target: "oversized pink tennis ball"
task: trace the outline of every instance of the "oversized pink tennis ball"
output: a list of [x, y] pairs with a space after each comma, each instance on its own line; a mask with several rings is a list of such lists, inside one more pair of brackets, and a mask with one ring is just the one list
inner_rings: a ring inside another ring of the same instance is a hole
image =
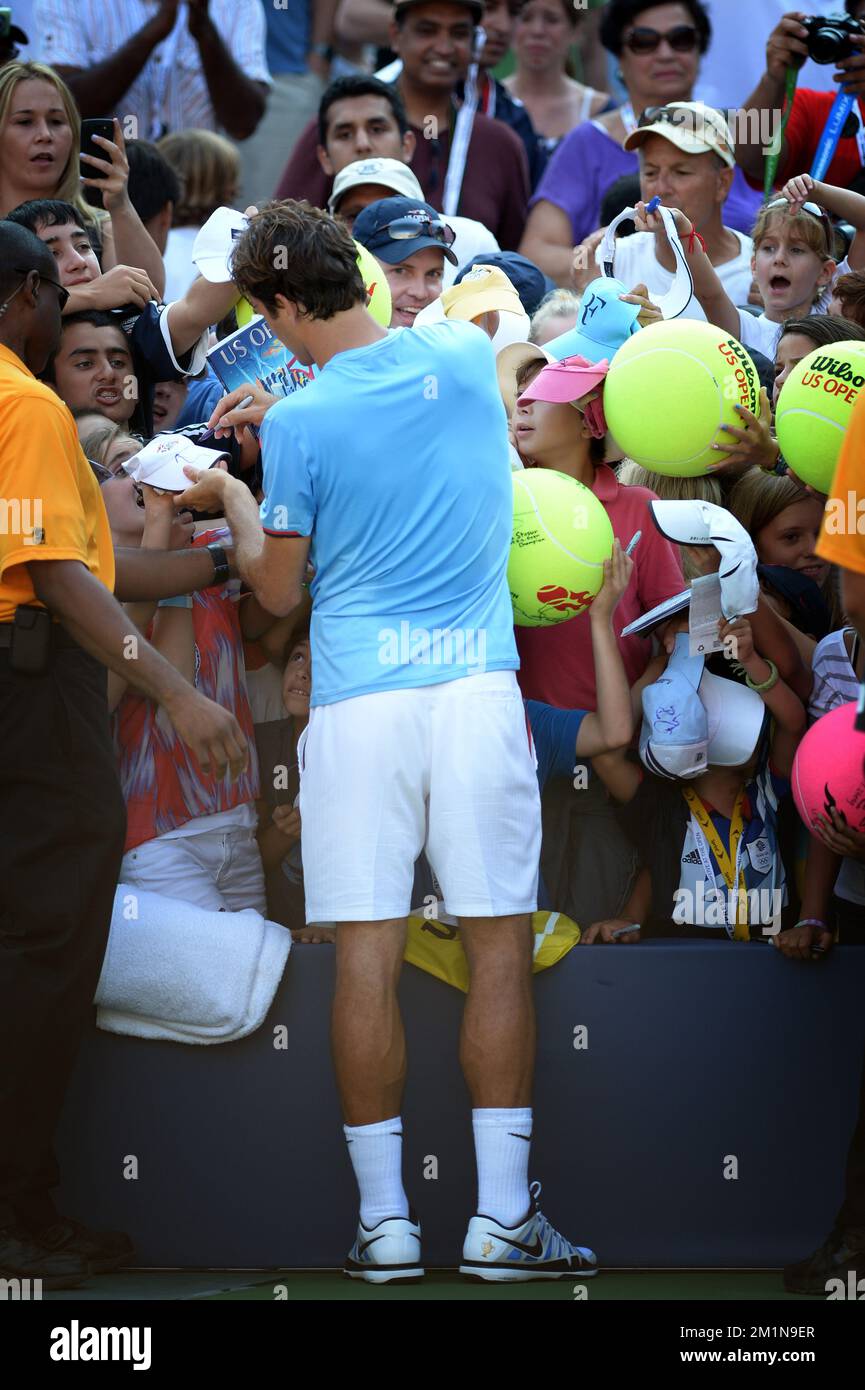
[[797, 809], [806, 826], [812, 830], [817, 815], [829, 819], [828, 813], [831, 808], [842, 814], [851, 828], [858, 831], [865, 831], [865, 735], [854, 730], [857, 704], [853, 702], [836, 709], [819, 719], [806, 734], [798, 748], [792, 769], [792, 788]]

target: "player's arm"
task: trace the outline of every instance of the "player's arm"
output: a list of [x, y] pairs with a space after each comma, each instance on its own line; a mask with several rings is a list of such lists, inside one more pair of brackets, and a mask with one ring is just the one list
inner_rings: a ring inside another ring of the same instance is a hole
[[265, 534], [262, 527], [257, 503], [244, 483], [217, 469], [199, 470], [187, 467], [184, 471], [194, 484], [175, 499], [176, 506], [222, 513], [231, 532], [235, 549], [235, 562], [239, 575], [251, 589], [264, 609], [278, 617], [286, 616], [301, 603], [311, 536]]
[[604, 582], [590, 609], [590, 620], [595, 676], [597, 712], [587, 714], [581, 724], [576, 741], [576, 754], [585, 758], [614, 748], [626, 746], [631, 740], [634, 724], [628, 680], [612, 623], [613, 613], [629, 582], [633, 571], [633, 561], [623, 553], [620, 543], [616, 538], [611, 559], [604, 562]]

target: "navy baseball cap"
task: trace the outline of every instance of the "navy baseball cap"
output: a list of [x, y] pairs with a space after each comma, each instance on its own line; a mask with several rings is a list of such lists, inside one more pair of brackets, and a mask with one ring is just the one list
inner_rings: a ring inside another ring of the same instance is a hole
[[372, 203], [360, 212], [354, 222], [351, 236], [381, 261], [390, 264], [399, 264], [420, 250], [431, 248], [441, 250], [452, 264], [458, 264], [457, 257], [450, 248], [456, 234], [439, 212], [426, 202], [401, 196], [395, 196]]
[[491, 266], [501, 269], [515, 288], [525, 311], [529, 316], [533, 314], [546, 294], [555, 289], [555, 283], [544, 274], [537, 265], [519, 253], [508, 251], [479, 254], [461, 268], [455, 278], [454, 284], [459, 284], [472, 268], [478, 265]]

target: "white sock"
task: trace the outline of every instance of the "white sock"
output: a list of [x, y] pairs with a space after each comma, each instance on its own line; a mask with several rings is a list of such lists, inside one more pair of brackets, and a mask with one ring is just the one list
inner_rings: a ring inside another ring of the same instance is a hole
[[512, 1227], [524, 1220], [531, 1209], [527, 1175], [532, 1127], [532, 1108], [504, 1109], [473, 1109], [472, 1116], [478, 1173], [478, 1213], [491, 1217], [504, 1227]]
[[384, 1219], [396, 1217], [409, 1217], [409, 1206], [402, 1182], [402, 1118], [398, 1116], [382, 1122], [360, 1126], [343, 1126], [350, 1156], [360, 1193], [360, 1217], [363, 1225], [369, 1230]]

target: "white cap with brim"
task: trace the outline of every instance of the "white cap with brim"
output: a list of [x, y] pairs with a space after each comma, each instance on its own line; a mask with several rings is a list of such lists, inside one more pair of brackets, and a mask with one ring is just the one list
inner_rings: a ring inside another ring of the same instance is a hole
[[[693, 278], [672, 212], [667, 207], [659, 206], [656, 210], [663, 223], [676, 265], [672, 287], [662, 295], [650, 295], [652, 301], [661, 311], [665, 321], [682, 316], [694, 297]], [[596, 262], [605, 277], [615, 277], [616, 230], [623, 221], [633, 220], [637, 211], [629, 206], [617, 215], [609, 225], [602, 241], [596, 252]]]
[[193, 485], [183, 471], [185, 464], [203, 470], [211, 468], [225, 454], [198, 446], [183, 434], [163, 434], [156, 436], [133, 457], [124, 464], [125, 470], [135, 482], [172, 492], [181, 492]]
[[219, 207], [208, 219], [200, 229], [193, 244], [192, 259], [203, 278], [213, 283], [228, 283], [233, 279], [230, 260], [235, 244], [248, 225], [248, 219], [245, 214], [228, 207]]
[[338, 204], [346, 192], [353, 188], [364, 185], [375, 185], [391, 189], [395, 194], [423, 201], [424, 192], [415, 175], [407, 164], [393, 158], [377, 157], [355, 161], [346, 166], [336, 175], [327, 210], [333, 215], [338, 209]]
[[759, 599], [759, 583], [757, 573], [758, 557], [751, 537], [735, 517], [723, 507], [696, 499], [676, 501], [653, 500], [648, 504], [654, 523], [661, 534], [680, 545], [714, 545], [720, 553], [721, 606], [725, 617], [730, 619], [756, 611]]
[[699, 689], [699, 696], [707, 714], [709, 738], [708, 747], [708, 765], [739, 767], [747, 763], [757, 747], [766, 714], [766, 708], [759, 694], [737, 681], [705, 671]]

